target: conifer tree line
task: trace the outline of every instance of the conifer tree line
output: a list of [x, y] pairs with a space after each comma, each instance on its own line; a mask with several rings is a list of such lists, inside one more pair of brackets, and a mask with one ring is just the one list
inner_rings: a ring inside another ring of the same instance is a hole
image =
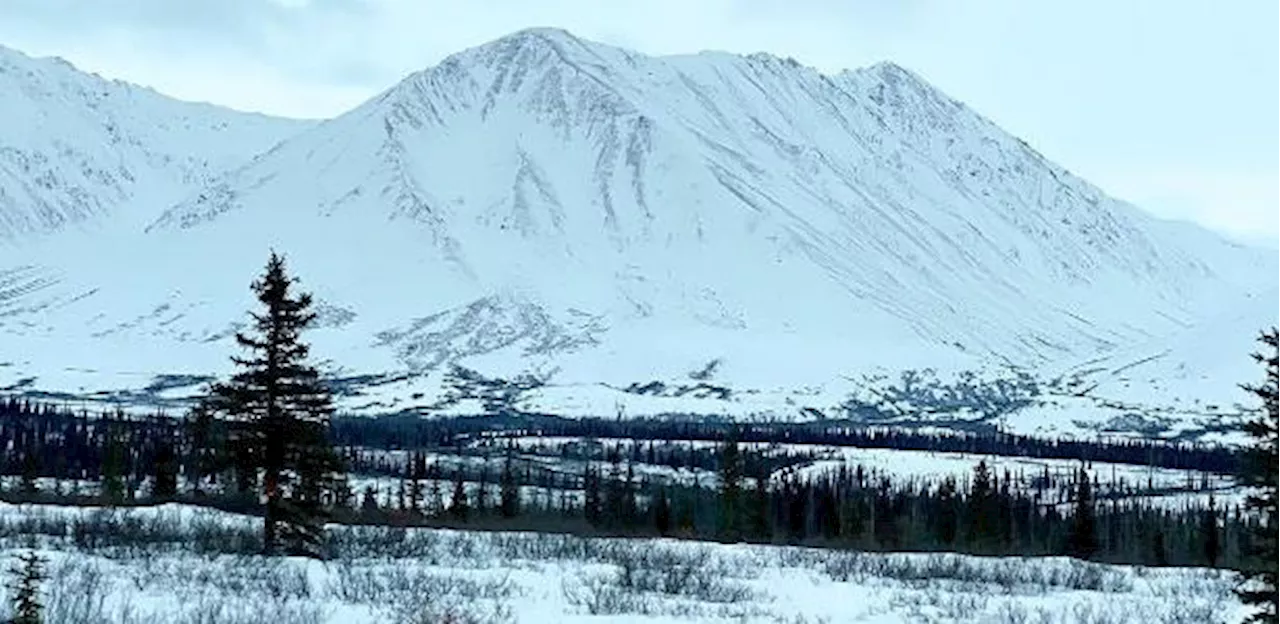
[[[614, 454], [608, 461], [587, 463], [577, 484], [557, 481], [556, 486], [581, 489], [581, 504], [566, 503], [555, 490], [522, 498], [517, 514], [537, 519], [538, 526], [557, 526], [601, 534], [677, 536], [685, 538], [795, 544], [867, 550], [939, 550], [994, 555], [1068, 555], [1090, 560], [1155, 565], [1198, 565], [1250, 569], [1257, 563], [1249, 554], [1258, 519], [1237, 506], [1226, 508], [1215, 503], [1161, 507], [1136, 499], [1095, 500], [1092, 495], [1094, 475], [1081, 468], [1063, 493], [1012, 488], [1009, 473], [997, 474], [980, 461], [972, 475], [962, 479], [896, 481], [885, 476], [873, 477], [861, 466], [845, 466], [804, 476], [793, 471], [767, 476], [756, 454], [741, 450], [733, 440], [720, 447], [721, 463], [717, 479], [680, 486], [636, 476], [635, 464]], [[372, 502], [371, 509], [430, 526], [443, 517], [444, 522], [498, 517], [493, 495], [476, 494], [460, 499], [465, 516], [453, 512], [458, 495], [436, 511], [399, 506], [397, 496], [387, 496], [384, 507]], [[510, 474], [510, 455], [502, 468]]]
[[[636, 475], [647, 454], [644, 444], [610, 446], [603, 459], [587, 459], [580, 471], [539, 469], [544, 463], [511, 447], [464, 462], [443, 462], [439, 453], [405, 452], [405, 462], [382, 461], [380, 485], [354, 492], [337, 474], [319, 499], [318, 511], [338, 521], [487, 528], [518, 528], [626, 535], [663, 535], [716, 540], [791, 543], [874, 550], [945, 550], [997, 555], [1067, 554], [1094, 560], [1162, 565], [1209, 565], [1246, 569], [1262, 530], [1262, 518], [1240, 507], [1223, 505], [1158, 508], [1135, 497], [1142, 484], [1118, 490], [1094, 483], [1098, 473], [1081, 470], [1074, 476], [997, 474], [981, 461], [973, 474], [962, 478], [897, 480], [859, 465], [845, 465], [821, 473], [771, 465], [767, 457], [730, 441], [713, 448], [717, 478], [681, 484]], [[230, 432], [238, 423], [197, 414], [179, 424], [159, 418], [133, 420], [66, 418], [67, 428], [37, 428], [35, 423], [56, 421], [37, 417], [26, 426], [10, 412], [4, 424], [34, 432], [17, 438], [60, 442], [67, 430], [77, 432], [65, 439], [85, 442], [91, 452], [70, 455], [59, 479], [21, 478], [3, 493], [8, 500], [70, 500], [75, 491], [71, 478], [100, 483], [99, 494], [80, 496], [79, 503], [122, 503], [178, 499], [246, 511], [263, 509], [251, 498], [263, 470], [254, 470], [254, 454], [241, 452]], [[333, 452], [337, 464], [363, 465], [377, 461], [366, 451], [346, 449]], [[103, 458], [100, 462], [82, 465], [76, 456]], [[6, 409], [24, 413], [25, 404], [8, 403]], [[17, 456], [16, 466], [30, 465]]]
[[1040, 477], [1023, 482], [1007, 471], [998, 474], [981, 461], [972, 474], [959, 478], [898, 480], [851, 463], [825, 472], [772, 471], [764, 457], [731, 441], [715, 449], [719, 460], [716, 477], [682, 484], [643, 476], [627, 453], [609, 451], [607, 459], [587, 461], [579, 472], [535, 470], [542, 464], [507, 447], [502, 453], [454, 463], [419, 452], [404, 453], [405, 461], [385, 463], [387, 479], [358, 493], [358, 507], [334, 511], [345, 520], [403, 525], [530, 529], [587, 533], [796, 544], [870, 550], [937, 550], [996, 555], [1069, 555], [1091, 560], [1158, 565], [1200, 565], [1247, 568], [1250, 541], [1259, 520], [1238, 506], [1210, 503], [1160, 507], [1121, 490], [1100, 501], [1095, 495], [1097, 474], [1081, 469], [1067, 479]]
[[723, 442], [732, 431], [743, 443], [768, 443], [947, 452], [1139, 465], [1160, 468], [1234, 474], [1240, 469], [1240, 454], [1230, 447], [1214, 444], [1130, 438], [1102, 439], [1042, 438], [993, 431], [943, 432], [871, 426], [859, 423], [811, 422], [753, 422], [747, 425], [725, 421], [690, 420], [679, 414], [621, 420], [592, 417], [567, 417], [506, 411], [503, 416], [424, 417], [418, 413], [367, 417], [334, 416], [332, 428], [334, 440], [337, 445], [367, 448], [396, 449], [453, 446], [460, 440], [510, 436], [536, 436], [609, 440], [642, 440], [664, 442]]

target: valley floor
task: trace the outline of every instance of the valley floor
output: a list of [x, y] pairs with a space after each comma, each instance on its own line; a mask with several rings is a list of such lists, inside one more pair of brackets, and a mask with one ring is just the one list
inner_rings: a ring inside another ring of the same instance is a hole
[[326, 562], [237, 554], [237, 543], [249, 543], [258, 525], [254, 518], [179, 504], [117, 510], [0, 503], [0, 556], [9, 561], [31, 548], [49, 560], [44, 596], [48, 624], [161, 622], [201, 624], [332, 624], [460, 622], [822, 622], [913, 623], [987, 622], [1015, 624], [1241, 622], [1232, 574], [1214, 570], [1101, 565], [1060, 558], [986, 558], [945, 554], [877, 554], [772, 546], [710, 544], [663, 539], [606, 539], [547, 534], [334, 526], [329, 531], [336, 555]]

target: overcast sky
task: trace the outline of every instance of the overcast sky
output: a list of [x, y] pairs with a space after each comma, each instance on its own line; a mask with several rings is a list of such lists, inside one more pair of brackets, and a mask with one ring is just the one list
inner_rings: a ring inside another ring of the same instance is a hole
[[1239, 238], [1275, 245], [1280, 237], [1280, 4], [1275, 0], [963, 0], [454, 0], [0, 0], [0, 43], [37, 56], [60, 55], [83, 69], [149, 86], [176, 97], [289, 116], [323, 117], [338, 114], [451, 53], [529, 26], [556, 26], [585, 38], [655, 54], [724, 50], [742, 53], [765, 51], [832, 72], [889, 59], [910, 69], [1025, 140], [1050, 158], [1115, 195], [1162, 215], [1194, 220]]

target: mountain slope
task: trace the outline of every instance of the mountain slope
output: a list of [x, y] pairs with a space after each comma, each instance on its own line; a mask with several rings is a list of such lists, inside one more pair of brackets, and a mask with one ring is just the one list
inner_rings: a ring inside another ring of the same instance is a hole
[[147, 89], [82, 73], [59, 59], [34, 59], [0, 46], [0, 176], [0, 244], [12, 244], [24, 238], [87, 224], [137, 227], [155, 218], [164, 208], [207, 183], [219, 173], [256, 155], [310, 123], [236, 112], [209, 105], [176, 101]]
[[[10, 307], [41, 311], [0, 319], [0, 329], [16, 340], [46, 335], [78, 345], [28, 365], [45, 371], [70, 354], [118, 371], [207, 373], [225, 368], [230, 327], [250, 304], [245, 288], [271, 246], [286, 254], [325, 306], [326, 327], [316, 333], [317, 349], [356, 373], [432, 373], [455, 361], [506, 376], [527, 371], [583, 392], [714, 369], [717, 382], [741, 388], [813, 388], [866, 368], [1046, 367], [1172, 336], [1212, 317], [1276, 275], [1276, 259], [1192, 228], [1161, 222], [1078, 179], [906, 70], [887, 63], [831, 76], [765, 55], [706, 54], [655, 58], [580, 40], [560, 30], [524, 31], [450, 57], [342, 116], [307, 128], [170, 207], [139, 236], [87, 242], [73, 254], [49, 254], [36, 269], [5, 274], [21, 285], [48, 274], [55, 285], [12, 297]], [[406, 380], [383, 407], [405, 407], [422, 388]]]

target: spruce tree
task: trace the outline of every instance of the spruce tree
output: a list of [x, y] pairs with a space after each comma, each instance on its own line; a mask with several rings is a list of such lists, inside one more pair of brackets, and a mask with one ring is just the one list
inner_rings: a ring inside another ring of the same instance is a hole
[[42, 616], [43, 608], [39, 596], [41, 583], [48, 578], [44, 570], [45, 560], [33, 552], [27, 552], [18, 556], [15, 565], [9, 569], [10, 582], [8, 588], [11, 593], [12, 610], [14, 615], [10, 622], [12, 624], [39, 624], [43, 621]]
[[519, 513], [520, 502], [519, 489], [514, 470], [512, 454], [508, 453], [504, 463], [503, 469], [500, 479], [500, 513], [503, 518], [510, 519], [516, 517]]
[[994, 495], [990, 471], [984, 459], [980, 461], [975, 467], [967, 504], [968, 528], [967, 540], [970, 546], [978, 552], [986, 552], [990, 545], [994, 530]]
[[639, 507], [637, 499], [637, 487], [633, 462], [629, 459], [624, 477], [620, 485], [621, 494], [620, 521], [621, 526], [629, 530], [635, 527], [639, 522]]
[[719, 537], [723, 540], [733, 542], [742, 539], [744, 522], [743, 501], [744, 462], [739, 448], [736, 431], [730, 433], [721, 449], [719, 470], [720, 492]]
[[584, 498], [583, 509], [584, 519], [592, 528], [599, 528], [603, 523], [602, 495], [599, 471], [588, 461], [584, 471], [583, 482]]
[[1210, 567], [1217, 567], [1218, 560], [1221, 550], [1221, 545], [1218, 524], [1218, 516], [1214, 499], [1211, 493], [1207, 508], [1202, 515], [1202, 520], [1200, 530], [1204, 557]]
[[1168, 550], [1166, 541], [1165, 532], [1162, 525], [1157, 525], [1152, 534], [1151, 541], [1151, 561], [1153, 565], [1162, 567], [1168, 565]]
[[409, 471], [410, 475], [409, 486], [407, 495], [409, 504], [410, 511], [415, 514], [419, 514], [423, 511], [424, 497], [424, 489], [423, 480], [426, 475], [425, 458], [420, 454], [416, 453], [409, 457]]
[[440, 484], [440, 473], [438, 464], [433, 462], [428, 469], [427, 473], [428, 477], [427, 496], [427, 514], [433, 517], [439, 517], [445, 510], [444, 499]]
[[212, 478], [216, 483], [218, 474], [225, 462], [226, 449], [221, 427], [207, 401], [200, 401], [190, 410], [184, 423], [183, 433], [188, 451], [186, 474], [191, 490], [196, 497], [205, 496], [204, 483], [207, 478]]
[[449, 507], [449, 512], [456, 521], [461, 522], [465, 522], [468, 520], [470, 509], [467, 496], [464, 474], [460, 466], [455, 473], [454, 486]]
[[958, 523], [957, 512], [957, 485], [954, 477], [949, 475], [943, 479], [939, 486], [936, 499], [937, 509], [934, 519], [936, 530], [935, 536], [939, 545], [945, 548], [951, 547], [955, 544]]
[[481, 465], [472, 507], [472, 511], [477, 517], [481, 517], [488, 513], [492, 510], [493, 504], [490, 487], [488, 465], [487, 460]]
[[252, 313], [251, 332], [236, 332], [236, 341], [249, 355], [231, 358], [238, 369], [228, 382], [213, 385], [211, 403], [230, 419], [240, 484], [245, 488], [255, 486], [261, 474], [261, 490], [251, 490], [266, 501], [263, 534], [264, 552], [320, 556], [325, 518], [324, 493], [331, 490], [341, 465], [328, 440], [328, 425], [333, 410], [331, 393], [321, 380], [317, 369], [308, 363], [309, 346], [301, 340], [301, 333], [316, 319], [310, 294], [293, 292], [294, 279], [287, 274], [284, 258], [272, 252], [263, 275], [251, 287], [263, 309]]
[[120, 427], [113, 422], [108, 422], [106, 429], [104, 456], [101, 468], [102, 496], [108, 504], [117, 504], [125, 500], [126, 488], [124, 481], [125, 464], [124, 447], [120, 437]]
[[23, 464], [20, 482], [19, 491], [24, 497], [33, 498], [39, 493], [38, 480], [40, 471], [39, 460], [39, 456], [34, 444], [29, 444], [23, 454]]
[[675, 523], [678, 534], [682, 537], [693, 537], [697, 528], [697, 498], [699, 490], [695, 478], [695, 484], [693, 488], [684, 488], [683, 495], [678, 498], [675, 516]]
[[623, 483], [624, 475], [620, 462], [620, 456], [615, 449], [611, 454], [611, 463], [609, 473], [603, 484], [603, 506], [601, 510], [603, 524], [607, 529], [617, 530], [623, 523], [623, 518], [625, 511], [625, 488]]
[[672, 510], [666, 487], [659, 487], [654, 500], [654, 525], [658, 534], [665, 537], [670, 534], [672, 526]]
[[1258, 339], [1264, 346], [1262, 352], [1253, 354], [1253, 359], [1265, 367], [1264, 381], [1256, 385], [1246, 384], [1241, 387], [1261, 401], [1262, 408], [1253, 419], [1245, 423], [1244, 430], [1254, 440], [1241, 466], [1240, 483], [1257, 489], [1259, 493], [1249, 496], [1246, 505], [1260, 516], [1260, 521], [1249, 534], [1250, 554], [1254, 559], [1251, 572], [1237, 592], [1243, 602], [1254, 608], [1248, 622], [1277, 622], [1277, 561], [1280, 551], [1277, 547], [1277, 473], [1280, 468], [1278, 460], [1278, 395], [1280, 391], [1280, 335], [1274, 327], [1261, 333]]
[[171, 500], [177, 495], [178, 459], [173, 445], [169, 439], [162, 439], [155, 450], [152, 494], [153, 498], [161, 500]]
[[1094, 505], [1089, 476], [1082, 466], [1077, 474], [1074, 510], [1071, 527], [1067, 537], [1066, 551], [1069, 556], [1087, 560], [1092, 558], [1098, 549], [1098, 543]]
[[770, 498], [769, 479], [769, 470], [763, 457], [759, 457], [754, 470], [755, 474], [750, 517], [750, 532], [755, 539], [768, 541], [771, 537], [769, 496]]

